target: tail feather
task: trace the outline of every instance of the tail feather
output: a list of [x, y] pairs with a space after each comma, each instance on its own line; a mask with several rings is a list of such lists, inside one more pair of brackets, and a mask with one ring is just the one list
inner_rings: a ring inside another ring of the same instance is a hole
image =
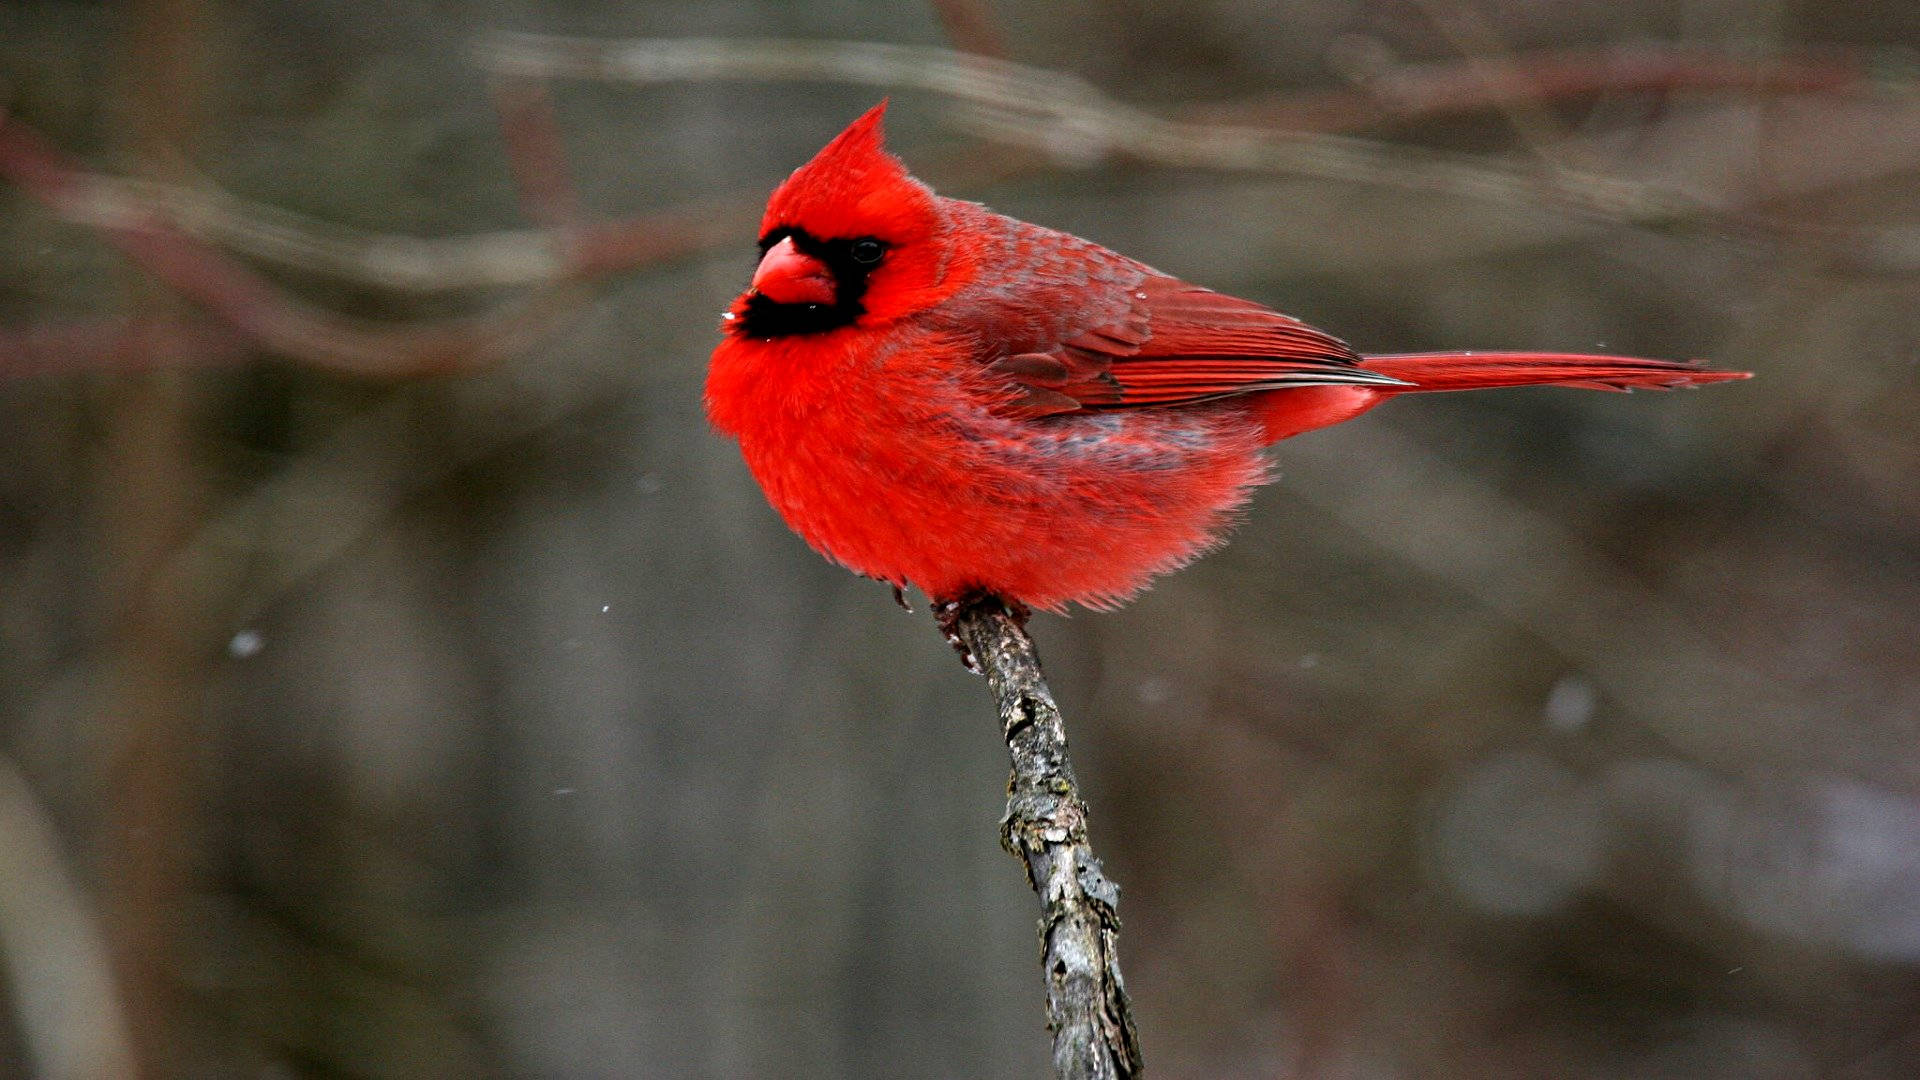
[[1552, 385], [1618, 391], [1688, 387], [1751, 377], [1749, 372], [1711, 369], [1692, 363], [1600, 355], [1516, 352], [1450, 352], [1370, 355], [1363, 359], [1362, 367], [1412, 384], [1405, 388], [1379, 388], [1386, 393], [1445, 391], [1536, 385]]

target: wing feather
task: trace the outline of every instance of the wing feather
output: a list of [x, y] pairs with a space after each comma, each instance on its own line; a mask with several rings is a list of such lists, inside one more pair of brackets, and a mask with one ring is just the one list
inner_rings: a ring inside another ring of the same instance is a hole
[[1001, 358], [994, 368], [1026, 388], [1048, 391], [1045, 395], [1026, 394], [1010, 407], [1015, 414], [1033, 416], [1088, 409], [1168, 407], [1268, 389], [1314, 385], [1403, 385], [1398, 379], [1359, 367], [1358, 356], [1345, 342], [1264, 305], [1208, 290], [1149, 270], [1128, 291], [1121, 311], [1047, 349]]

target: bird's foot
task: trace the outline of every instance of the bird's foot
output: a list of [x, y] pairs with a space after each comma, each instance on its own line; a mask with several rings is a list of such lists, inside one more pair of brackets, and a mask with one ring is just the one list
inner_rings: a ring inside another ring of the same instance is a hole
[[910, 615], [914, 614], [914, 609], [901, 584], [897, 583], [890, 583], [894, 600], [904, 611]]
[[933, 610], [937, 624], [948, 643], [953, 647], [968, 671], [981, 675], [982, 669], [978, 660], [958, 629], [962, 617], [976, 609], [997, 609], [1004, 613], [1019, 627], [1024, 628], [1031, 615], [1031, 609], [1019, 602], [1007, 600], [987, 593], [974, 593], [959, 599], [933, 602]]
[[949, 645], [956, 651], [967, 670], [975, 674], [981, 674], [982, 670], [976, 658], [959, 631], [958, 624], [961, 617], [969, 607], [969, 601], [936, 601], [932, 606], [937, 625]]

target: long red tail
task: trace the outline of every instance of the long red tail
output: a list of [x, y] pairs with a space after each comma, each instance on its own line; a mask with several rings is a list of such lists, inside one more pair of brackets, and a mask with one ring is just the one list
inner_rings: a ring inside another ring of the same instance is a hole
[[1402, 380], [1407, 386], [1378, 385], [1314, 386], [1275, 390], [1261, 395], [1256, 409], [1269, 443], [1354, 418], [1385, 400], [1402, 393], [1542, 385], [1553, 385], [1621, 391], [1639, 388], [1665, 389], [1749, 378], [1749, 372], [1709, 369], [1696, 364], [1604, 355], [1504, 352], [1456, 352], [1372, 355], [1362, 358], [1363, 367]]
[[1378, 388], [1388, 393], [1444, 391], [1535, 385], [1554, 385], [1618, 391], [1646, 388], [1667, 389], [1749, 378], [1750, 372], [1708, 369], [1697, 364], [1604, 355], [1510, 352], [1452, 352], [1370, 355], [1363, 359], [1363, 366], [1412, 384], [1405, 388]]

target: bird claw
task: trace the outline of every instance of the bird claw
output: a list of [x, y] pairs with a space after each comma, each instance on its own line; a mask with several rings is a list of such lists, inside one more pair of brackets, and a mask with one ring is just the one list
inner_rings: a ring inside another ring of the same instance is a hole
[[890, 583], [894, 600], [904, 611], [910, 615], [914, 614], [914, 609], [901, 584], [897, 583]]
[[976, 674], [983, 673], [978, 660], [966, 643], [958, 628], [959, 619], [970, 604], [952, 600], [933, 603], [933, 611], [937, 625], [948, 644], [954, 649], [969, 672]]
[[1031, 609], [1016, 601], [1010, 601], [988, 594], [977, 594], [957, 600], [937, 601], [932, 605], [937, 625], [948, 643], [954, 648], [967, 670], [975, 674], [983, 674], [983, 669], [978, 658], [967, 644], [959, 630], [959, 623], [962, 617], [974, 608], [997, 608], [1005, 614], [1019, 627], [1024, 628], [1031, 615]]

